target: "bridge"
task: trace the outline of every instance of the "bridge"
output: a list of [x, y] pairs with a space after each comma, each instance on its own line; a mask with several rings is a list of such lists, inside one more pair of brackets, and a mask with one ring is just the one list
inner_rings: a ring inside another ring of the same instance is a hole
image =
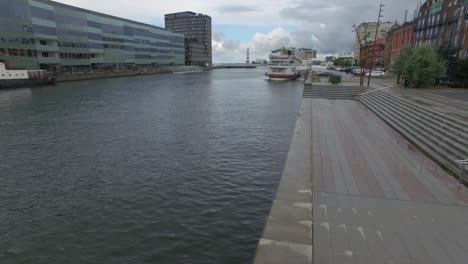
[[237, 63], [227, 63], [225, 64], [216, 64], [211, 67], [211, 69], [253, 69], [258, 67], [258, 65], [256, 64]]

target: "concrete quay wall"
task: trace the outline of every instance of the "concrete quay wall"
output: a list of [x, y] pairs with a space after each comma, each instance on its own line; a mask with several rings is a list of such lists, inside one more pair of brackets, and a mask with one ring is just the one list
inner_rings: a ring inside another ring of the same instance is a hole
[[312, 238], [312, 122], [311, 100], [303, 100], [298, 118], [296, 122], [296, 127], [291, 142], [288, 155], [280, 182], [262, 237], [259, 241], [254, 262], [256, 264], [312, 263], [313, 259]]
[[159, 74], [172, 73], [195, 72], [204, 70], [203, 68], [196, 66], [176, 66], [178, 67], [164, 68], [162, 69], [148, 70], [131, 71], [101, 72], [82, 73], [70, 74], [59, 74], [56, 81], [59, 82], [75, 81], [88, 80], [109, 78], [126, 77], [130, 76]]

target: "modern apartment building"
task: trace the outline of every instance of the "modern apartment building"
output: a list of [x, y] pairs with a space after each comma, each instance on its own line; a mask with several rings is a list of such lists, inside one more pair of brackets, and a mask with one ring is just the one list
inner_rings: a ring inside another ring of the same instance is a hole
[[122, 69], [149, 68], [161, 65], [183, 65], [185, 59], [183, 35], [170, 32], [162, 28], [71, 6], [47, 0], [0, 0], [0, 58], [8, 62], [13, 68], [24, 69], [45, 69], [57, 71], [87, 71], [101, 69]]
[[312, 49], [304, 48], [300, 48], [296, 50], [296, 57], [297, 57], [302, 60], [311, 60], [317, 58], [317, 51]]
[[[366, 44], [374, 41], [376, 31], [377, 27], [377, 22], [369, 22], [365, 23], [361, 23], [357, 28], [354, 51], [355, 59], [359, 60], [360, 56], [360, 50], [359, 39], [361, 40], [362, 44]], [[379, 28], [377, 34], [377, 39], [385, 37], [387, 33], [391, 30], [395, 23], [393, 22], [380, 22]]]
[[429, 44], [436, 48], [436, 49], [446, 44], [450, 49], [455, 49], [460, 50], [458, 54], [460, 58], [468, 58], [468, 0], [427, 0], [416, 11], [417, 15], [414, 22], [415, 42], [414, 46], [417, 47], [423, 44]]
[[170, 14], [165, 14], [165, 28], [173, 32], [185, 35], [185, 65], [190, 66], [212, 66], [212, 26], [211, 17], [209, 16], [187, 11], [183, 12]]

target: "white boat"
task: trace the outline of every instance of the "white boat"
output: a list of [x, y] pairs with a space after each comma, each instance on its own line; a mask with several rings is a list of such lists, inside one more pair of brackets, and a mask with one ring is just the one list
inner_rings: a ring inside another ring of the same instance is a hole
[[0, 89], [3, 88], [22, 87], [26, 86], [39, 85], [51, 84], [55, 82], [55, 77], [47, 71], [43, 70], [10, 70], [2, 59], [0, 62]]
[[300, 60], [295, 57], [295, 49], [281, 48], [283, 49], [274, 50], [270, 55], [270, 62], [268, 67], [268, 71], [266, 74], [270, 80], [274, 81], [278, 81], [293, 80], [299, 77], [300, 74], [297, 68], [300, 64]]

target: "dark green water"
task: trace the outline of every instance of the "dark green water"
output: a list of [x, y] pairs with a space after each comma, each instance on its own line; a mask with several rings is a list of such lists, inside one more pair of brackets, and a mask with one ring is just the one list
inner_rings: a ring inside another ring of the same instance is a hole
[[281, 175], [301, 98], [301, 82], [273, 83], [264, 80], [263, 69], [255, 70], [218, 70], [204, 73], [146, 76], [65, 83], [54, 86], [30, 89], [0, 90], [0, 263], [247, 263], [251, 262]]

